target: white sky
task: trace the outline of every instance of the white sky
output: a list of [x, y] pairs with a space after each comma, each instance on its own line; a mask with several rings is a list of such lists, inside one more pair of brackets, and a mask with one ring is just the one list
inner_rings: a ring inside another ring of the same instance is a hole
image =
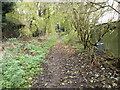
[[[119, 14], [113, 10], [110, 12], [106, 12], [106, 16], [105, 14], [100, 20], [99, 18], [99, 23], [105, 23], [112, 19], [112, 21], [117, 21], [118, 19]], [[118, 3], [114, 1], [114, 3], [113, 0], [107, 0], [109, 5], [111, 5], [111, 7], [113, 3], [113, 6], [118, 12]]]

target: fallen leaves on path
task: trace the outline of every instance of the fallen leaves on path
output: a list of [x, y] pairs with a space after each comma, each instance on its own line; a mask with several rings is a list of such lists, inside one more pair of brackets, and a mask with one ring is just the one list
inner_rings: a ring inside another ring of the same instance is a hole
[[109, 65], [108, 65], [105, 63], [103, 63], [103, 58], [98, 58], [101, 59], [102, 59], [99, 65], [97, 66], [91, 66], [90, 60], [89, 60], [88, 56], [84, 53], [80, 53], [74, 49], [73, 50], [72, 46], [67, 45], [60, 41], [58, 41], [54, 47], [51, 50], [48, 54], [46, 58], [46, 59], [48, 62], [48, 64], [43, 64], [44, 70], [44, 74], [42, 75], [38, 75], [36, 79], [33, 82], [32, 88], [36, 87], [45, 88], [83, 88], [81, 87], [90, 88], [97, 88], [95, 87], [102, 88], [117, 88], [118, 86], [118, 75], [115, 70], [112, 70]]

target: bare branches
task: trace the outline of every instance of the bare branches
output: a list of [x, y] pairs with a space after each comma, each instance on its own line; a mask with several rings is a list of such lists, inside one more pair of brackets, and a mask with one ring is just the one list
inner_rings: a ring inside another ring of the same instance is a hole
[[119, 14], [120, 14], [120, 12], [111, 6], [109, 5], [105, 7], [110, 7], [111, 8]]
[[[99, 6], [100, 7], [95, 10], [91, 12], [94, 12], [102, 8], [109, 7], [115, 11], [119, 14], [120, 14], [120, 12], [116, 9], [112, 6], [114, 5], [110, 6], [112, 5], [105, 5], [105, 3], [98, 3], [90, 2], [90, 4]], [[117, 1], [119, 4], [120, 2], [119, 2], [116, 0], [114, 1]]]
[[[104, 14], [108, 11], [112, 9], [108, 8], [104, 8], [109, 6], [104, 2], [105, 3], [97, 3], [91, 2], [87, 2], [87, 4], [85, 5], [80, 4], [75, 6], [75, 7], [72, 8], [72, 19], [74, 23], [73, 24], [73, 25], [76, 30], [78, 34], [78, 36], [83, 44], [84, 46], [84, 48], [86, 48], [90, 46], [91, 45], [95, 46], [99, 41], [101, 41], [104, 36], [110, 31], [109, 28], [107, 28], [103, 26], [97, 28], [96, 24], [98, 24], [98, 20], [103, 16], [104, 16]], [[111, 22], [110, 20], [108, 23]]]
[[119, 3], [117, 4], [120, 4], [120, 1], [116, 0], [113, 0]]

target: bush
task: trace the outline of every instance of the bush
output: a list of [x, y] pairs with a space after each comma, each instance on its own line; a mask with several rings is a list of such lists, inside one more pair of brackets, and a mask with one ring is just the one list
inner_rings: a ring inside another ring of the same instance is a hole
[[63, 41], [68, 43], [68, 42], [77, 40], [78, 39], [77, 36], [77, 32], [72, 30], [71, 32], [70, 30], [70, 33], [63, 36]]

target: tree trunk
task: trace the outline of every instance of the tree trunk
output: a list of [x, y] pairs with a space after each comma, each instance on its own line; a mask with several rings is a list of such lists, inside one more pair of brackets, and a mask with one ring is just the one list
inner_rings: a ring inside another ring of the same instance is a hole
[[86, 49], [88, 47], [87, 42], [86, 40], [84, 43], [84, 49]]

